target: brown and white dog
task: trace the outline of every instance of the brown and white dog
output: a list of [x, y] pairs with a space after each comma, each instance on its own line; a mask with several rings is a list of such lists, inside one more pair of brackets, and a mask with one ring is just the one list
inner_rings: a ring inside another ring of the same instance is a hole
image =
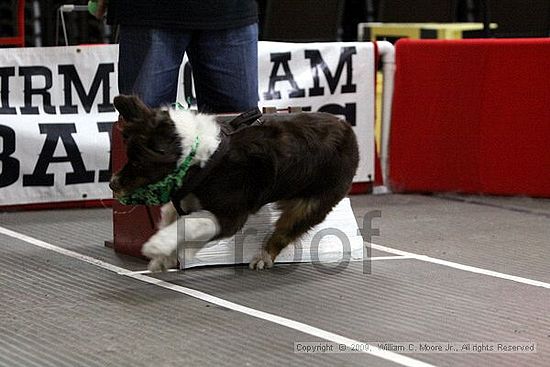
[[[207, 241], [231, 236], [241, 229], [249, 216], [268, 203], [276, 203], [281, 212], [273, 233], [250, 264], [253, 269], [270, 268], [282, 249], [321, 222], [337, 203], [348, 193], [358, 165], [358, 148], [355, 134], [347, 122], [327, 113], [294, 113], [290, 114], [264, 114], [262, 125], [247, 127], [232, 136], [219, 163], [209, 170], [206, 179], [180, 202], [186, 211], [199, 211], [201, 215], [191, 214], [178, 219], [172, 203], [163, 206], [160, 228], [143, 246], [142, 253], [151, 260], [149, 266], [152, 271], [164, 270], [177, 264], [178, 222], [193, 218], [185, 223], [185, 241]], [[121, 129], [127, 148], [128, 163], [112, 177], [110, 184], [116, 198], [125, 195], [140, 187], [160, 180], [174, 170], [190, 152], [192, 145], [198, 135], [200, 143], [192, 163], [197, 168], [205, 166], [220, 144], [220, 127], [214, 116], [166, 108], [150, 109], [135, 96], [117, 96], [113, 102], [125, 121]]]

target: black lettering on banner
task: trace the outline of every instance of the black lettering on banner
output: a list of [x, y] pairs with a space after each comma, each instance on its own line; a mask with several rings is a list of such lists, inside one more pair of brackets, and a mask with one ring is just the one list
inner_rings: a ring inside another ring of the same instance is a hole
[[[42, 96], [44, 112], [48, 114], [55, 114], [56, 110], [51, 101], [51, 97], [49, 90], [52, 86], [52, 73], [49, 68], [42, 66], [28, 66], [19, 68], [19, 75], [24, 77], [24, 107], [21, 107], [21, 114], [39, 114], [39, 110], [37, 106], [32, 106], [32, 95], [38, 95]], [[33, 88], [32, 82], [33, 76], [42, 76], [44, 79], [44, 88]]]
[[102, 84], [102, 91], [103, 99], [102, 103], [98, 104], [98, 112], [114, 112], [115, 108], [110, 101], [110, 73], [114, 72], [114, 63], [104, 63], [99, 65], [88, 94], [86, 92], [76, 69], [74, 65], [58, 65], [58, 73], [64, 76], [64, 105], [59, 107], [61, 114], [74, 114], [78, 113], [77, 105], [73, 104], [72, 95], [72, 87], [73, 85], [83, 106], [86, 112], [90, 112], [99, 89]]
[[[285, 52], [283, 53], [272, 53], [270, 56], [273, 65], [270, 76], [269, 82], [268, 91], [263, 93], [265, 100], [281, 99], [281, 92], [275, 90], [275, 83], [282, 81], [288, 81], [292, 88], [289, 94], [289, 98], [300, 98], [305, 97], [305, 89], [300, 89], [294, 78], [289, 66], [289, 60], [291, 60], [291, 52]], [[280, 66], [283, 66], [284, 75], [277, 75]]]
[[4, 125], [0, 125], [0, 137], [2, 141], [0, 155], [0, 164], [1, 168], [0, 177], [0, 188], [8, 186], [16, 182], [18, 179], [20, 171], [20, 162], [15, 158], [11, 156], [15, 151], [16, 147], [16, 135], [14, 130], [9, 127]]
[[[111, 147], [108, 152], [112, 151], [112, 127], [115, 122], [97, 122], [98, 131], [104, 133], [104, 132], [108, 133], [109, 139], [109, 146]], [[112, 154], [110, 152], [109, 156], [109, 166], [107, 170], [99, 170], [99, 182], [109, 182], [112, 174]]]
[[[23, 175], [23, 186], [54, 186], [54, 174], [50, 174], [46, 173], [50, 164], [52, 163], [69, 162], [74, 170], [66, 174], [65, 184], [72, 184], [89, 183], [94, 182], [95, 175], [95, 171], [86, 171], [82, 157], [77, 145], [72, 136], [76, 131], [75, 124], [62, 124], [50, 123], [48, 124], [39, 124], [40, 134], [46, 134], [46, 140], [40, 154], [36, 165], [32, 174], [28, 175]], [[60, 138], [68, 155], [55, 157], [53, 156]]]
[[334, 77], [326, 63], [323, 59], [319, 50], [305, 50], [305, 58], [310, 60], [311, 70], [313, 74], [314, 87], [309, 89], [309, 96], [319, 96], [324, 95], [324, 87], [320, 87], [319, 69], [321, 69], [328, 83], [331, 94], [334, 94], [339, 82], [345, 65], [346, 67], [346, 83], [341, 88], [341, 93], [356, 93], [356, 86], [352, 81], [353, 73], [352, 56], [357, 53], [356, 47], [342, 47], [338, 64]]
[[[356, 112], [356, 103], [347, 103], [343, 106], [336, 104], [329, 104], [319, 107], [318, 112], [322, 112], [331, 113], [331, 114], [344, 116], [346, 121], [352, 126], [356, 126], [357, 121]], [[312, 106], [300, 106], [303, 112], [312, 112]]]
[[1, 100], [0, 105], [0, 114], [16, 114], [17, 112], [15, 108], [9, 106], [9, 77], [14, 76], [15, 74], [15, 67], [2, 67], [0, 70], [0, 96]]
[[317, 111], [321, 112], [325, 112], [330, 113], [336, 115], [341, 115], [345, 116], [346, 121], [352, 126], [356, 126], [356, 103], [347, 103], [343, 106], [336, 104], [330, 104], [324, 105]]

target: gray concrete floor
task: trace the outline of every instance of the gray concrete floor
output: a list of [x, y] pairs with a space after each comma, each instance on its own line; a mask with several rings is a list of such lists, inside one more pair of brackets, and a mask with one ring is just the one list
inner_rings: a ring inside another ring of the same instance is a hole
[[[322, 338], [313, 336], [306, 325], [362, 342], [376, 343], [465, 342], [479, 343], [530, 342], [536, 344], [537, 353], [412, 353], [403, 364], [412, 366], [422, 362], [437, 366], [550, 366], [550, 287], [550, 240], [550, 200], [525, 198], [503, 198], [453, 195], [426, 196], [412, 195], [352, 196], [352, 206], [360, 224], [367, 231], [364, 219], [380, 214], [371, 224], [380, 231], [371, 241], [376, 244], [429, 257], [371, 261], [366, 268], [362, 262], [351, 263], [336, 274], [328, 274], [309, 264], [281, 265], [264, 272], [251, 271], [244, 267], [213, 267], [156, 275], [155, 279], [194, 290], [256, 310], [303, 323], [304, 327], [291, 328], [280, 324], [118, 273], [76, 257], [43, 248], [39, 243], [20, 234], [129, 270], [145, 270], [145, 261], [116, 254], [103, 246], [103, 241], [112, 237], [110, 209], [99, 209], [0, 213], [0, 227], [17, 233], [0, 232], [0, 366], [366, 366], [398, 366], [395, 362], [366, 353], [294, 354], [295, 342], [321, 342]], [[481, 271], [474, 272], [436, 263], [432, 258], [475, 267]], [[514, 280], [483, 274], [485, 269], [522, 278]], [[373, 249], [372, 256], [392, 256], [396, 254]], [[539, 280], [543, 286], [528, 284], [522, 280]]]

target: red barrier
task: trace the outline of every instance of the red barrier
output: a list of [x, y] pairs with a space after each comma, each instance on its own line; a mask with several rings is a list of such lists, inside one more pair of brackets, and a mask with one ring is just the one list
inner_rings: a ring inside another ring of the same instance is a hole
[[[160, 218], [160, 207], [138, 206], [126, 206], [114, 200], [112, 204], [113, 214], [113, 240], [110, 244], [117, 252], [135, 256], [141, 256], [141, 248], [148, 238], [156, 232], [158, 222]], [[113, 144], [112, 145], [112, 168], [113, 172], [119, 171], [124, 165], [126, 161], [126, 155], [125, 148], [120, 131], [116, 128], [113, 128], [112, 133]]]
[[447, 41], [423, 40], [400, 40], [395, 47], [397, 63], [390, 144], [390, 183], [393, 190], [399, 192], [455, 192], [550, 197], [550, 39], [496, 39]]

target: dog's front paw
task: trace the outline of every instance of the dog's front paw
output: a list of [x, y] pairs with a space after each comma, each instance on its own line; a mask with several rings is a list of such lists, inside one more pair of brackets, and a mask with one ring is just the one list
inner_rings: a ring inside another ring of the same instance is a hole
[[152, 259], [149, 263], [148, 267], [149, 271], [154, 272], [163, 272], [167, 270], [176, 266], [177, 264], [177, 257], [175, 256], [161, 256], [163, 257], [158, 257], [152, 258]]
[[263, 250], [253, 258], [249, 265], [250, 269], [262, 270], [264, 269], [271, 268], [273, 265], [273, 260], [270, 254], [264, 250]]
[[156, 234], [151, 237], [143, 246], [141, 251], [144, 256], [151, 259], [159, 257], [168, 257], [173, 255], [176, 251], [177, 247], [176, 238], [172, 238], [165, 236], [162, 232], [166, 230], [161, 230]]
[[148, 269], [152, 272], [156, 272], [165, 271], [177, 265], [177, 259], [176, 252], [177, 244], [171, 239], [165, 236], [166, 229], [165, 229], [152, 236], [142, 247], [142, 254], [152, 260], [149, 262]]

